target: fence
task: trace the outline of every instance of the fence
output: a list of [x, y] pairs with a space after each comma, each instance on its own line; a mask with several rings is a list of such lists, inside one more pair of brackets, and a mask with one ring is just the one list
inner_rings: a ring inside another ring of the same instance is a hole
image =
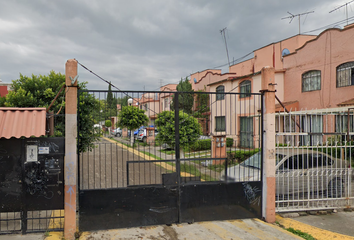
[[347, 108], [329, 109], [325, 109], [308, 111], [286, 112], [278, 112], [276, 115], [276, 156], [277, 160], [276, 171], [276, 209], [278, 212], [289, 211], [297, 211], [340, 208], [352, 206], [354, 202], [353, 187], [353, 177], [352, 172], [354, 152], [353, 140], [354, 130], [353, 114]]

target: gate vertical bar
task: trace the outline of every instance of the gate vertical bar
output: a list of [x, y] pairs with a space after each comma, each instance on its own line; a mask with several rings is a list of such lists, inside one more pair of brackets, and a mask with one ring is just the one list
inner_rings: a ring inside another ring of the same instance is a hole
[[64, 178], [65, 182], [64, 205], [64, 239], [75, 239], [76, 225], [76, 215], [77, 175], [77, 145], [76, 141], [77, 135], [77, 64], [77, 60], [71, 59], [66, 62], [65, 69], [66, 84], [67, 88], [65, 99], [66, 99], [65, 118], [65, 145]]
[[[27, 222], [28, 212], [26, 194], [27, 191], [26, 184], [22, 184], [22, 197], [21, 195], [22, 203], [22, 207], [21, 205], [22, 210], [20, 214], [21, 222], [21, 232], [23, 235], [27, 233], [27, 228], [28, 220]], [[24, 183], [25, 183], [25, 177], [26, 175], [24, 169], [25, 171], [25, 164], [26, 158], [25, 151], [21, 151], [20, 164], [22, 170], [21, 173], [21, 182]], [[21, 149], [25, 149], [25, 144], [23, 138], [21, 141]]]
[[176, 91], [174, 101], [175, 107], [174, 105], [175, 113], [175, 152], [176, 162], [177, 182], [177, 189], [178, 195], [177, 199], [178, 215], [178, 221], [180, 224], [182, 219], [181, 214], [181, 198], [180, 185], [181, 181], [180, 172], [180, 157], [179, 134], [179, 100], [178, 102], [179, 97], [179, 93], [177, 92]]
[[276, 152], [275, 147], [275, 73], [274, 68], [268, 67], [264, 67], [261, 71], [262, 90], [264, 99], [263, 117], [264, 121], [264, 128], [262, 134], [264, 134], [264, 141], [262, 142], [263, 156], [262, 188], [263, 192], [262, 201], [262, 214], [266, 221], [270, 223], [275, 223], [275, 189], [276, 185], [275, 166], [275, 156]]

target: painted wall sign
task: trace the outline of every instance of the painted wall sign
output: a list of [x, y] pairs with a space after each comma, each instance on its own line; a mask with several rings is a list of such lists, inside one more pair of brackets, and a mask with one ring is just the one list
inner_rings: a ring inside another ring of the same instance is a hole
[[38, 161], [38, 146], [36, 145], [27, 145], [26, 154], [26, 162], [34, 162]]

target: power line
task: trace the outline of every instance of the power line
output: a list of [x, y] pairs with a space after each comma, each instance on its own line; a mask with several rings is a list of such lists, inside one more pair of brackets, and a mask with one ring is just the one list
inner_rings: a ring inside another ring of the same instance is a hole
[[331, 13], [345, 6], [346, 10], [346, 14], [347, 24], [348, 26], [348, 9], [347, 8], [350, 3], [354, 2], [354, 0], [351, 1], [346, 3], [330, 11], [329, 13]]
[[[121, 90], [110, 82], [101, 77], [97, 74], [92, 71], [82, 64], [76, 59], [73, 60], [76, 60], [79, 65], [94, 75], [100, 79], [113, 87], [122, 92]], [[127, 96], [129, 95], [125, 93]]]
[[[342, 20], [337, 22], [336, 22], [332, 24], [327, 25], [323, 27], [315, 29], [310, 31], [305, 32], [303, 33], [308, 33], [315, 32], [319, 30], [326, 29], [330, 27], [338, 25], [346, 22], [346, 20]], [[350, 17], [350, 18], [347, 19], [349, 20], [353, 20], [354, 18], [354, 17]]]

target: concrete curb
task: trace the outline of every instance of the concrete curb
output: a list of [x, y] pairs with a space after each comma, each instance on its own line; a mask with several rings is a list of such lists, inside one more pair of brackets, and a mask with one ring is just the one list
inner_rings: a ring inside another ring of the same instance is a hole
[[278, 215], [276, 215], [276, 220], [279, 224], [285, 228], [292, 228], [296, 230], [300, 230], [301, 231], [309, 234], [315, 238], [317, 239], [326, 240], [338, 239], [343, 240], [354, 240], [354, 237], [349, 236], [329, 231], [322, 229], [306, 224], [300, 222], [289, 218], [284, 218]]

